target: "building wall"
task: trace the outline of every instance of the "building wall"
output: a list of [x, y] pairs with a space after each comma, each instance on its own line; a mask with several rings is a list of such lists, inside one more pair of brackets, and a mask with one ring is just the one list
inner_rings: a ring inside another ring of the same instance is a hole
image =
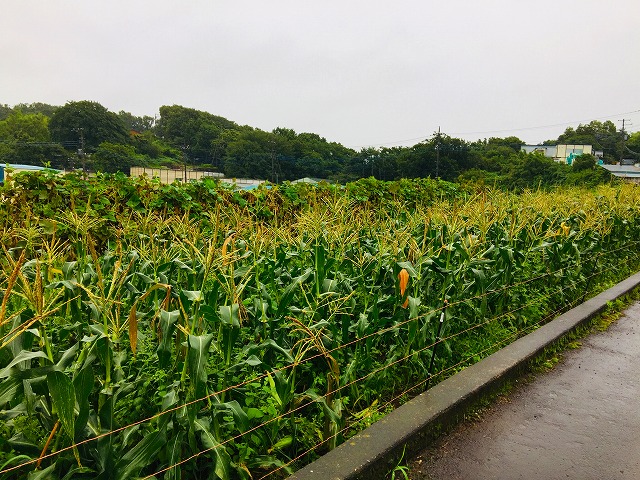
[[553, 158], [555, 155], [556, 150], [556, 146], [532, 145], [523, 145], [520, 150], [527, 153], [531, 153], [538, 152], [543, 153], [546, 157]]
[[223, 174], [218, 172], [197, 171], [188, 169], [187, 170], [177, 169], [164, 169], [141, 167], [130, 167], [130, 176], [133, 177], [146, 175], [151, 178], [157, 178], [163, 183], [171, 184], [175, 181], [185, 182], [185, 176], [187, 181], [198, 181], [203, 178], [208, 177], [215, 178], [223, 182], [234, 184], [241, 186], [258, 185], [264, 183], [264, 180], [250, 179], [235, 179], [225, 178]]
[[592, 145], [575, 145], [559, 144], [554, 146], [534, 145], [525, 145], [521, 147], [521, 151], [528, 153], [540, 152], [549, 158], [553, 158], [556, 162], [563, 163], [569, 163], [568, 159], [584, 154], [594, 154]]
[[585, 154], [593, 154], [593, 149], [592, 145], [566, 145], [560, 144], [556, 146], [557, 149], [554, 158], [557, 162], [564, 163], [568, 163], [568, 159], [572, 153], [574, 157], [576, 157]]

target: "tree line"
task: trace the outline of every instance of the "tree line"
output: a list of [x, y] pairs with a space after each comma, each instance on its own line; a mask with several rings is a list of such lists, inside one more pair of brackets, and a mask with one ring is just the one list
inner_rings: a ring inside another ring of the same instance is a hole
[[[523, 141], [513, 136], [502, 138], [494, 137], [470, 142], [439, 133], [410, 147], [391, 147], [352, 149], [312, 133], [298, 133], [291, 129], [279, 127], [270, 132], [238, 124], [221, 116], [177, 105], [159, 107], [159, 116], [136, 116], [124, 111], [114, 113], [95, 101], [73, 101], [60, 106], [37, 103], [10, 106], [0, 104], [0, 162], [42, 165], [65, 169], [84, 168], [95, 171], [128, 173], [131, 166], [181, 168], [186, 165], [195, 168], [220, 172], [228, 177], [265, 179], [275, 183], [309, 177], [343, 183], [368, 177], [384, 180], [435, 177], [450, 181], [490, 184], [513, 188], [567, 184], [595, 184], [609, 180], [608, 173], [595, 166], [595, 157], [584, 156], [570, 166], [560, 164], [539, 154], [527, 154], [520, 151]], [[628, 136], [609, 121], [594, 121], [574, 128], [570, 127], [557, 138], [541, 143], [589, 144], [604, 152], [605, 161], [612, 163], [622, 157], [640, 160], [640, 131]]]

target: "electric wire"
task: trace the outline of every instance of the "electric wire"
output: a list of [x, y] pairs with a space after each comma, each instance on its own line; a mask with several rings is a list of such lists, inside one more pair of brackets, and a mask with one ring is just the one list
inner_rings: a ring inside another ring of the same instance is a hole
[[[477, 131], [451, 132], [447, 135], [482, 135], [515, 132], [534, 130], [557, 127], [569, 126], [595, 120], [604, 120], [623, 115], [628, 115], [640, 113], [640, 109], [625, 112], [585, 119], [552, 124], [514, 128], [493, 130]], [[345, 147], [352, 149], [382, 147], [389, 145], [399, 145], [407, 142], [418, 141], [426, 141], [428, 137], [424, 135], [400, 140], [396, 140], [380, 143], [376, 143], [357, 145], [350, 145]]]

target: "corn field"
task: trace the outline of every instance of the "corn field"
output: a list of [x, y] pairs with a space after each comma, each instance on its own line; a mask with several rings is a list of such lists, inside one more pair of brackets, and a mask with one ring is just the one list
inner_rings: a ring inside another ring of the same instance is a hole
[[275, 187], [241, 194], [209, 180], [184, 186], [105, 176], [88, 180], [31, 174], [1, 188], [0, 233], [0, 479], [131, 479], [239, 479], [282, 478], [335, 446], [432, 384], [489, 354], [638, 269], [640, 229], [640, 190], [627, 185], [516, 194], [495, 191], [465, 192], [446, 182], [422, 181], [376, 185]]

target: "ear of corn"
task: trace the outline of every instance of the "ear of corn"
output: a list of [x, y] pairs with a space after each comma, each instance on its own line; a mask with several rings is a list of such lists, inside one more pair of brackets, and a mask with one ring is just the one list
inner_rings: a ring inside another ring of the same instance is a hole
[[[0, 409], [15, 415], [10, 423], [0, 418], [0, 429], [21, 442], [0, 444], [0, 455], [10, 456], [21, 450], [55, 478], [63, 478], [77, 461], [101, 475], [122, 478], [150, 475], [211, 447], [185, 464], [184, 475], [198, 478], [213, 468], [220, 478], [260, 476], [317, 445], [320, 454], [381, 416], [386, 407], [419, 392], [431, 362], [436, 372], [475, 360], [586, 294], [639, 268], [640, 193], [628, 186], [517, 195], [487, 191], [465, 197], [457, 191], [450, 195], [439, 183], [401, 183], [408, 189], [428, 185], [438, 194], [408, 204], [357, 191], [323, 188], [282, 193], [278, 188], [244, 195], [207, 183], [174, 187], [121, 179], [93, 186], [69, 180], [40, 192], [50, 202], [28, 202], [31, 190], [5, 187], [1, 210], [3, 248], [0, 265]], [[91, 189], [91, 199], [140, 197], [135, 212], [113, 201], [111, 208], [82, 196]], [[441, 306], [449, 301], [442, 337], [449, 338], [432, 354]], [[49, 391], [37, 379], [60, 379], [59, 388]], [[94, 441], [96, 435], [152, 418]], [[277, 215], [263, 216], [266, 206], [278, 206]], [[40, 221], [56, 217], [55, 230]], [[57, 456], [45, 459], [41, 452], [55, 449]], [[168, 470], [166, 478], [178, 478], [177, 470]], [[47, 204], [51, 212], [35, 209]], [[79, 211], [66, 211], [72, 203]]]
[[[407, 287], [409, 280], [409, 274], [407, 270], [403, 268], [398, 275], [400, 295], [404, 298]], [[403, 308], [407, 308], [409, 301], [407, 297], [402, 305]]]

